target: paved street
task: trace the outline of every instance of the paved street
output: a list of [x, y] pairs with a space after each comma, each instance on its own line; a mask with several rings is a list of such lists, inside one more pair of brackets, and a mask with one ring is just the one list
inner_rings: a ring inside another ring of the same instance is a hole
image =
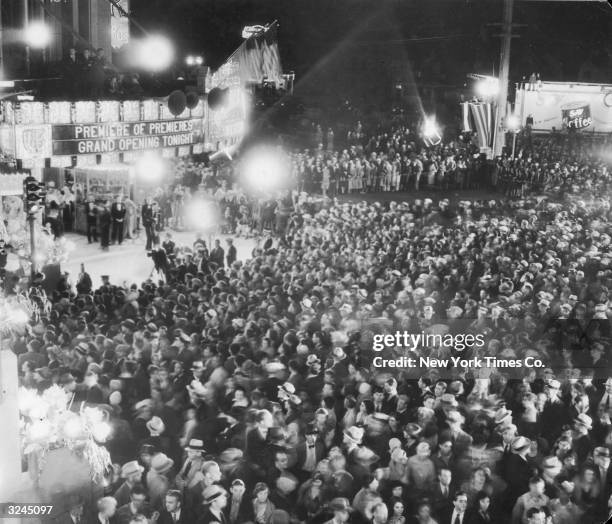
[[[139, 238], [134, 240], [125, 240], [122, 246], [110, 246], [109, 251], [102, 251], [99, 244], [88, 244], [85, 236], [80, 234], [67, 234], [66, 237], [77, 245], [71, 254], [68, 263], [62, 267], [63, 271], [68, 271], [74, 283], [80, 271], [80, 264], [84, 263], [87, 271], [91, 276], [95, 285], [99, 283], [101, 275], [109, 275], [114, 283], [126, 282], [130, 284], [134, 282], [140, 282], [149, 276], [153, 268], [153, 264], [150, 258], [146, 256], [144, 231]], [[453, 204], [459, 200], [476, 199], [490, 199], [501, 198], [501, 194], [488, 191], [458, 191], [438, 192], [434, 191], [374, 193], [345, 195], [340, 196], [339, 200], [356, 202], [365, 200], [369, 202], [380, 201], [412, 201], [418, 199], [431, 198], [435, 203], [442, 198], [449, 198]], [[235, 244], [238, 251], [238, 258], [243, 260], [249, 257], [255, 244], [255, 239], [234, 238]], [[195, 232], [171, 232], [177, 245], [186, 245], [191, 246], [195, 238]], [[229, 235], [218, 235], [223, 241], [224, 250], [226, 246], [224, 241]], [[209, 239], [205, 237], [208, 244]]]
[[[102, 275], [109, 275], [112, 283], [140, 283], [149, 276], [153, 268], [153, 261], [146, 256], [144, 232], [138, 240], [125, 240], [122, 246], [111, 245], [108, 251], [102, 251], [99, 243], [93, 244], [88, 244], [86, 236], [79, 234], [66, 234], [67, 239], [75, 243], [77, 248], [70, 254], [68, 263], [62, 266], [62, 270], [69, 272], [71, 280], [75, 283], [80, 271], [80, 264], [84, 262], [86, 271], [90, 274], [95, 287], [99, 284]], [[243, 260], [249, 257], [255, 244], [255, 239], [246, 239], [234, 238], [234, 242], [238, 252], [238, 258]], [[196, 236], [194, 232], [171, 232], [178, 247], [184, 245], [191, 246]], [[218, 235], [225, 250], [226, 244], [224, 240], [229, 235]], [[205, 237], [208, 245], [209, 240]]]

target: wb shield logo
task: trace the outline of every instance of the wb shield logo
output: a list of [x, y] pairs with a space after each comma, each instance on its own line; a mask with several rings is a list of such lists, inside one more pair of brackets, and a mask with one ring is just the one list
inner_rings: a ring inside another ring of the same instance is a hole
[[39, 155], [43, 153], [45, 144], [45, 130], [42, 128], [35, 128], [31, 129], [27, 129], [23, 131], [22, 138], [24, 150], [28, 153], [32, 155]]

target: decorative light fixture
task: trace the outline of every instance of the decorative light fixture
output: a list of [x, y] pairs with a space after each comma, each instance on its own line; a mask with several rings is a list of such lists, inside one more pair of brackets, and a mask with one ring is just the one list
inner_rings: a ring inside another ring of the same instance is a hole
[[50, 451], [62, 448], [67, 448], [88, 462], [93, 482], [102, 481], [111, 466], [110, 454], [102, 444], [107, 440], [111, 433], [111, 428], [107, 421], [105, 412], [101, 409], [81, 406], [78, 412], [71, 411], [73, 395], [56, 384], [39, 394], [35, 391], [23, 388], [19, 389], [19, 407], [21, 418], [23, 453], [27, 455], [33, 453], [37, 455], [40, 467], [44, 467], [44, 456]]

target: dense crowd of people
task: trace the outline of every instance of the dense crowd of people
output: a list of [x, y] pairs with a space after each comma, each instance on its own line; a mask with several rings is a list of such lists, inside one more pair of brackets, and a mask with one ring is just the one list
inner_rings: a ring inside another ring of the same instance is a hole
[[[447, 199], [395, 203], [333, 203], [321, 210], [293, 200], [283, 226], [258, 243], [249, 260], [237, 260], [231, 241], [210, 246], [198, 235], [192, 246], [175, 246], [170, 234], [152, 255], [160, 277], [124, 288], [105, 279], [99, 288], [82, 272], [75, 289], [60, 288], [52, 298], [52, 309], [15, 345], [24, 386], [41, 390], [56, 382], [75, 395], [75, 401], [102, 406], [113, 429], [107, 445], [114, 464], [103, 493], [69, 505], [72, 522], [248, 523], [319, 522], [451, 524], [604, 522], [612, 509], [610, 336], [612, 263], [609, 171], [599, 166], [594, 170], [569, 170], [580, 191], [556, 192], [563, 201], [546, 197], [450, 203]], [[446, 345], [435, 342], [411, 347], [396, 341], [377, 351], [373, 342], [396, 332], [482, 336], [482, 346]], [[376, 367], [377, 358], [395, 360], [413, 356], [470, 360], [495, 357], [491, 367]], [[510, 367], [509, 362], [541, 360], [541, 367]]]
[[324, 135], [319, 125], [314, 128], [312, 148], [298, 151], [293, 154], [292, 171], [299, 188], [307, 192], [333, 196], [342, 194], [393, 191], [417, 191], [427, 189], [465, 189], [486, 187], [487, 179], [484, 161], [475, 147], [469, 143], [453, 141], [433, 147], [425, 147], [421, 138], [412, 126], [399, 122], [383, 130], [374, 129], [366, 131], [359, 120], [352, 129], [348, 130], [346, 138], [342, 143], [346, 147], [339, 149], [332, 128]]

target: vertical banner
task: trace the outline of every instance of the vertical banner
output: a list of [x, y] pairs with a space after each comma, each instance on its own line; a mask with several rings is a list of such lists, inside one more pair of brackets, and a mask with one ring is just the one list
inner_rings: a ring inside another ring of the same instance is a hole
[[[111, 4], [110, 8], [111, 10], [111, 46], [113, 50], [117, 50], [129, 43], [129, 19], [122, 12], [122, 11]], [[129, 13], [129, 0], [115, 0], [116, 4], [118, 4], [125, 13]]]
[[[207, 139], [208, 147], [217, 150], [239, 143], [246, 132], [247, 124], [247, 93], [242, 81], [241, 52], [236, 52], [211, 76], [210, 89], [217, 89], [226, 90], [227, 94], [223, 106], [213, 109], [209, 107], [208, 116], [208, 134]], [[246, 47], [244, 42], [241, 47]]]

